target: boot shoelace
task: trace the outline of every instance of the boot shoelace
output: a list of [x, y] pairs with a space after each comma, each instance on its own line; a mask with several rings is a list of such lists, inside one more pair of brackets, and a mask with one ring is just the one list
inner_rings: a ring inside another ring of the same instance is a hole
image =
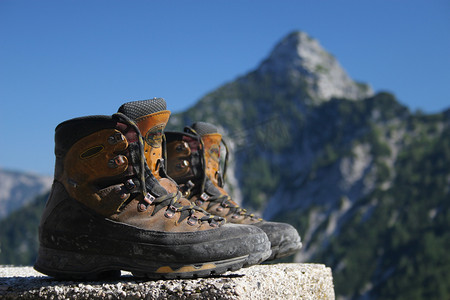
[[[145, 198], [143, 202], [139, 203], [138, 208], [141, 212], [147, 210], [149, 205], [154, 204], [155, 207], [151, 215], [154, 215], [163, 208], [167, 206], [167, 208], [164, 214], [166, 218], [173, 218], [176, 212], [180, 212], [180, 217], [177, 221], [177, 223], [180, 223], [188, 217], [187, 223], [190, 225], [194, 225], [198, 223], [198, 221], [203, 222], [209, 222], [211, 226], [215, 227], [222, 223], [223, 218], [212, 215], [208, 213], [201, 208], [192, 204], [187, 206], [181, 204], [177, 201], [181, 198], [181, 194], [179, 191], [176, 193], [172, 193], [156, 198], [148, 193]], [[203, 216], [199, 218], [193, 214], [198, 211], [203, 212]]]
[[[208, 222], [210, 226], [215, 227], [226, 222], [224, 218], [213, 215], [210, 214], [203, 209], [192, 204], [187, 206], [177, 202], [181, 198], [181, 194], [178, 190], [176, 193], [169, 193], [163, 196], [155, 197], [147, 191], [146, 179], [151, 173], [146, 164], [144, 153], [144, 144], [142, 136], [135, 122], [122, 113], [117, 113], [112, 116], [134, 129], [138, 136], [138, 145], [139, 163], [138, 168], [133, 168], [136, 170], [138, 183], [136, 187], [140, 189], [139, 193], [145, 196], [138, 206], [139, 211], [146, 211], [149, 205], [154, 205], [155, 207], [151, 215], [154, 215], [163, 208], [167, 207], [166, 211], [164, 215], [168, 218], [173, 218], [176, 212], [180, 212], [180, 217], [177, 223], [180, 223], [188, 217], [187, 223], [193, 226], [201, 222]], [[131, 189], [133, 189], [133, 181], [128, 180], [127, 182]], [[199, 218], [193, 214], [200, 212], [203, 216]], [[134, 197], [130, 197], [131, 201]]]
[[[246, 209], [240, 207], [233, 201], [229, 195], [210, 195], [205, 192], [205, 184], [208, 176], [204, 173], [204, 179], [202, 183], [200, 199], [201, 202], [208, 201], [209, 203], [207, 209], [208, 210], [217, 203], [220, 203], [220, 208], [229, 208], [229, 213], [228, 211], [227, 216], [231, 214], [233, 219], [237, 219], [241, 216], [247, 217], [261, 221], [263, 219], [258, 217], [252, 213], [248, 213]], [[217, 176], [217, 182], [220, 187], [223, 187], [225, 180], [229, 155], [229, 148], [222, 137], [220, 142], [224, 145], [225, 151], [225, 156], [223, 168], [223, 173], [217, 171], [215, 175]], [[201, 146], [199, 150], [200, 150], [201, 154], [200, 156], [202, 165], [205, 166], [204, 145], [203, 141], [200, 134], [195, 131], [192, 127], [186, 126], [184, 131], [190, 132], [196, 136]], [[190, 189], [194, 186], [192, 182], [190, 182], [191, 184], [186, 187], [190, 194]]]
[[229, 211], [226, 216], [231, 215], [231, 219], [236, 219], [242, 216], [245, 218], [249, 218], [261, 221], [262, 219], [258, 217], [252, 213], [248, 213], [246, 209], [242, 208], [236, 204], [232, 200], [230, 196], [226, 195], [210, 195], [205, 192], [200, 195], [201, 201], [205, 201], [209, 202], [207, 209], [208, 210], [213, 206], [218, 203], [219, 203], [221, 209], [225, 208], [229, 208]]

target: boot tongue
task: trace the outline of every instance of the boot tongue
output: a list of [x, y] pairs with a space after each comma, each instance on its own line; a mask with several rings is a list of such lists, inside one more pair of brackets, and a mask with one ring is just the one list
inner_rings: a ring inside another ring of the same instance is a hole
[[166, 101], [162, 98], [152, 98], [154, 99], [135, 101], [129, 102], [124, 104], [119, 108], [118, 112], [125, 114], [128, 117], [135, 121], [139, 118], [147, 115], [167, 110]]
[[166, 103], [164, 99], [160, 98], [155, 98], [153, 99], [129, 102], [124, 104], [119, 108], [118, 112], [122, 113], [134, 121], [137, 125], [144, 139], [144, 150], [147, 163], [152, 173], [157, 179], [161, 178], [159, 174], [160, 161], [162, 158], [162, 142], [163, 132], [171, 113], [166, 108]]
[[195, 122], [197, 123], [193, 123], [191, 127], [201, 136], [208, 134], [211, 134], [218, 133], [218, 131], [217, 127], [212, 124], [204, 122]]

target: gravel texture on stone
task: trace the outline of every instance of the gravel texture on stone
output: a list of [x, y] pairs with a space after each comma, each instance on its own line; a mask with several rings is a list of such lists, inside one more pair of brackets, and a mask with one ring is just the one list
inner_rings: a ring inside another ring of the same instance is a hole
[[4, 266], [0, 267], [0, 299], [335, 299], [331, 269], [319, 264], [273, 264], [271, 265], [260, 265], [242, 269], [219, 276], [194, 279], [164, 280], [144, 280], [133, 277], [130, 273], [122, 272], [120, 279], [112, 281], [92, 281], [88, 282], [70, 281], [59, 281], [36, 272], [32, 267], [18, 267]]

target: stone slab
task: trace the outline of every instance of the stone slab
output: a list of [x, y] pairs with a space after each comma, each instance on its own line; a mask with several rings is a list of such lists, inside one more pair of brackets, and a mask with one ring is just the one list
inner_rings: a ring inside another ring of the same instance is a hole
[[300, 264], [292, 263], [285, 264], [259, 265], [218, 276], [206, 278], [174, 280], [161, 280], [153, 281], [134, 278], [130, 273], [122, 272], [120, 279], [112, 281], [90, 282], [60, 281], [36, 272], [32, 267], [16, 267], [6, 266], [0, 267], [0, 299], [335, 299], [333, 282], [331, 269], [321, 264]]

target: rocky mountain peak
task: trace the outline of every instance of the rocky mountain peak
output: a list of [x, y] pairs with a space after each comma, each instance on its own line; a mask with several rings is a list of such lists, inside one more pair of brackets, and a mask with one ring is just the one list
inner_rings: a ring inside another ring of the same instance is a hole
[[333, 97], [344, 98], [355, 100], [362, 99], [374, 94], [371, 88], [367, 85], [354, 82], [347, 74], [333, 55], [324, 50], [318, 41], [304, 32], [297, 31], [288, 35], [277, 44], [267, 59], [263, 61], [258, 70], [261, 73], [271, 73], [283, 77], [287, 75], [289, 80], [306, 80], [308, 91], [312, 97], [322, 100], [327, 100]]

